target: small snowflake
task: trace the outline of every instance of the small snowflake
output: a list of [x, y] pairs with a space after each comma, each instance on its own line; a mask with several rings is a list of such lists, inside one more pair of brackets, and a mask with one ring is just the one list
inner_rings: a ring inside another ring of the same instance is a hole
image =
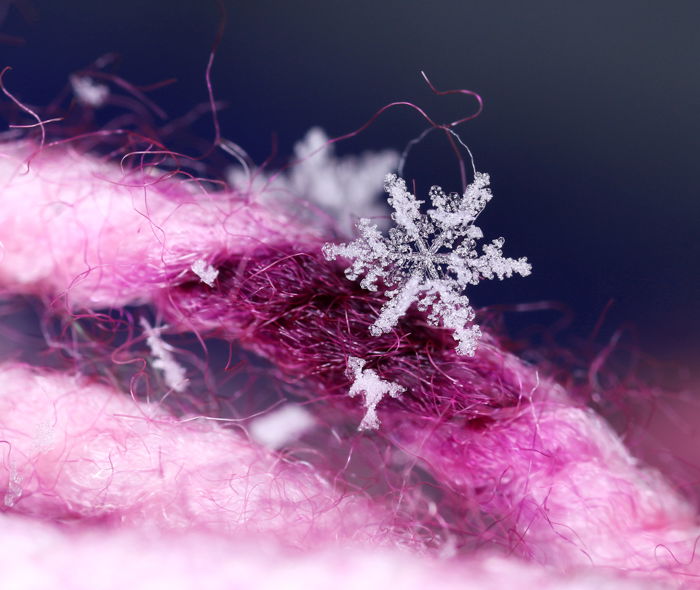
[[214, 287], [215, 281], [218, 277], [219, 271], [213, 267], [213, 266], [202, 259], [198, 259], [192, 264], [190, 268], [200, 279], [200, 281], [204, 283], [210, 287]]
[[102, 84], [98, 83], [93, 79], [87, 76], [82, 76], [74, 75], [70, 77], [70, 82], [74, 93], [79, 102], [87, 106], [98, 108], [103, 107], [109, 97], [110, 91], [108, 87]]
[[381, 180], [387, 172], [395, 168], [399, 160], [399, 154], [391, 150], [363, 153], [357, 156], [337, 156], [329, 137], [322, 129], [316, 127], [309, 130], [305, 137], [294, 146], [295, 164], [282, 173], [278, 172], [272, 176], [261, 170], [251, 172], [237, 166], [227, 171], [227, 181], [242, 194], [255, 195], [256, 199], [273, 204], [277, 208], [287, 209], [297, 218], [306, 212], [300, 205], [300, 197], [314, 206], [310, 210], [313, 217], [307, 220], [317, 225], [324, 220], [318, 214], [317, 207], [328, 213], [336, 222], [343, 235], [351, 235], [357, 217], [376, 217], [381, 225], [386, 215], [385, 204], [377, 202], [382, 186]]
[[366, 413], [358, 428], [359, 430], [378, 429], [380, 422], [375, 408], [387, 393], [392, 399], [397, 397], [405, 390], [400, 385], [381, 379], [373, 369], [364, 369], [366, 361], [356, 357], [348, 357], [347, 372], [348, 377], [354, 379], [349, 392], [349, 396], [354, 397], [361, 393], [364, 393], [364, 405], [366, 409]]
[[339, 256], [354, 260], [344, 273], [352, 281], [363, 275], [361, 287], [375, 292], [381, 279], [387, 299], [370, 330], [374, 336], [389, 332], [415, 301], [420, 311], [428, 311], [428, 322], [452, 330], [459, 354], [473, 356], [481, 331], [473, 322], [474, 312], [467, 297], [462, 294], [468, 284], [477, 284], [481, 279], [504, 278], [516, 273], [527, 277], [532, 269], [526, 258], [504, 258], [502, 253], [503, 237], [483, 246], [481, 255], [476, 252], [476, 242], [483, 237], [482, 230], [473, 223], [492, 197], [488, 174], [476, 173], [474, 180], [461, 195], [455, 193], [447, 194], [436, 185], [429, 191], [433, 208], [422, 214], [419, 208], [423, 203], [407, 190], [405, 181], [393, 174], [386, 175], [385, 188], [394, 211], [392, 218], [396, 225], [386, 238], [371, 221], [363, 218], [358, 222], [359, 238], [347, 244], [325, 244], [322, 252], [331, 261]]

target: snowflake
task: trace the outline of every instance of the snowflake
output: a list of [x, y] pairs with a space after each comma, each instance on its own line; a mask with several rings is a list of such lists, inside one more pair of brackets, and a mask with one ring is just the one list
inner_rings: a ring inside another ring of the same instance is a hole
[[213, 266], [202, 259], [198, 259], [192, 264], [190, 268], [200, 279], [200, 281], [204, 283], [210, 287], [214, 287], [215, 281], [218, 277], [219, 271], [213, 267]]
[[98, 83], [93, 79], [87, 76], [80, 76], [74, 75], [70, 77], [70, 82], [74, 93], [79, 102], [87, 106], [97, 108], [103, 107], [109, 97], [110, 92], [108, 87], [102, 84]]
[[[335, 219], [343, 235], [351, 235], [357, 217], [377, 217], [377, 222], [382, 223], [387, 213], [384, 204], [376, 203], [382, 187], [381, 178], [398, 164], [399, 154], [391, 150], [363, 153], [358, 156], [337, 156], [333, 144], [329, 144], [329, 137], [321, 128], [313, 127], [294, 147], [295, 164], [283, 173], [276, 173], [273, 178], [259, 169], [251, 176], [250, 172], [236, 166], [227, 172], [227, 180], [236, 189], [245, 194], [255, 194], [256, 198], [288, 210], [296, 216], [305, 214], [299, 203], [300, 197], [322, 209]], [[317, 225], [319, 221], [318, 212], [314, 206], [311, 210], [313, 217], [307, 220]]]
[[376, 292], [380, 279], [388, 299], [370, 330], [373, 335], [387, 334], [415, 301], [419, 310], [428, 312], [428, 322], [452, 330], [459, 354], [473, 356], [481, 331], [473, 322], [475, 313], [463, 292], [467, 285], [476, 284], [482, 279], [511, 277], [514, 272], [526, 277], [532, 269], [526, 258], [504, 258], [502, 253], [503, 237], [483, 246], [481, 255], [476, 252], [476, 242], [483, 237], [482, 230], [473, 223], [492, 197], [488, 174], [476, 173], [474, 180], [461, 195], [455, 193], [447, 194], [437, 186], [431, 187], [430, 196], [433, 208], [422, 214], [420, 208], [423, 203], [407, 190], [405, 181], [393, 174], [386, 175], [385, 188], [394, 211], [391, 217], [395, 224], [386, 238], [370, 220], [363, 218], [358, 222], [359, 238], [347, 244], [324, 244], [323, 255], [331, 261], [339, 256], [354, 260], [344, 273], [352, 281], [364, 275], [360, 284], [365, 289]]
[[377, 429], [380, 423], [376, 411], [376, 407], [386, 394], [393, 398], [397, 397], [405, 390], [400, 385], [381, 379], [373, 369], [364, 369], [366, 361], [356, 357], [348, 357], [347, 372], [348, 377], [354, 379], [349, 392], [349, 396], [354, 397], [364, 392], [364, 405], [366, 409], [366, 413], [358, 428], [360, 430]]

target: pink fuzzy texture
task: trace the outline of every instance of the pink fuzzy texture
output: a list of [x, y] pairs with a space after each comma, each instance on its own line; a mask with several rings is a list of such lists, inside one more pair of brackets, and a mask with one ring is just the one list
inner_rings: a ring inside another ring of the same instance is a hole
[[[639, 587], [623, 580], [583, 573], [567, 578], [516, 561], [484, 555], [461, 564], [396, 551], [401, 538], [381, 526], [381, 513], [360, 497], [339, 496], [330, 485], [302, 466], [288, 464], [210, 421], [176, 421], [154, 405], [139, 403], [110, 388], [67, 375], [8, 365], [0, 367], [0, 435], [3, 448], [0, 477], [5, 515], [0, 518], [0, 578], [5, 589], [24, 590], [60, 586], [69, 590], [167, 587], [246, 588], [383, 588], [388, 582], [406, 588], [423, 588], [439, 576], [442, 588], [501, 588], [517, 582], [522, 587], [563, 588]], [[288, 547], [305, 548], [304, 553], [290, 554]]]
[[657, 472], [639, 465], [608, 425], [591, 410], [576, 406], [560, 391], [554, 388], [544, 394], [548, 397], [512, 413], [508, 418], [480, 432], [471, 432], [460, 425], [444, 424], [436, 428], [424, 420], [391, 420], [387, 425], [402, 448], [415, 453], [430, 465], [439, 480], [451, 483], [474, 501], [484, 513], [501, 516], [494, 533], [503, 527], [512, 536], [513, 550], [524, 557], [561, 568], [587, 564], [664, 577], [675, 574], [693, 579], [700, 573], [694, 559], [695, 545], [700, 533], [694, 508], [681, 498]]
[[585, 572], [565, 576], [511, 559], [484, 555], [458, 563], [418, 556], [403, 551], [352, 547], [341, 550], [332, 548], [291, 555], [272, 545], [258, 544], [252, 547], [248, 542], [200, 533], [174, 535], [121, 529], [105, 534], [98, 530], [62, 530], [56, 527], [19, 518], [0, 515], [0, 578], [4, 588], [15, 590], [41, 590], [57, 588], [65, 590], [150, 590], [157, 588], [172, 590], [204, 589], [209, 590], [342, 590], [399, 588], [403, 590], [421, 590], [438, 587], [445, 590], [503, 590], [513, 588], [535, 588], [539, 590], [639, 590], [660, 588], [654, 584], [627, 581], [607, 575]]
[[473, 359], [461, 357], [443, 343], [444, 336], [413, 317], [384, 338], [371, 337], [367, 331], [367, 317], [371, 317], [373, 298], [345, 281], [310, 251], [298, 255], [262, 247], [239, 264], [234, 278], [229, 278], [224, 262], [219, 290], [205, 289], [190, 281], [167, 292], [171, 313], [189, 327], [228, 333], [271, 360], [289, 378], [301, 375], [322, 395], [337, 393], [344, 397], [350, 385], [343, 372], [347, 355], [370, 359], [382, 352], [378, 364], [383, 374], [407, 390], [401, 398], [383, 403], [381, 435], [403, 450], [421, 459], [439, 483], [463, 494], [462, 513], [477, 512], [496, 520], [482, 536], [530, 559], [562, 568], [589, 564], [662, 577], [678, 575], [691, 579], [700, 573], [694, 558], [696, 542], [700, 535], [695, 509], [653, 470], [640, 466], [607, 423], [592, 411], [574, 402], [561, 387], [485, 339]]
[[63, 148], [48, 149], [34, 156], [28, 166], [26, 161], [33, 145], [2, 145], [0, 160], [0, 281], [9, 291], [31, 293], [40, 290], [69, 294], [71, 305], [103, 308], [148, 301], [154, 291], [164, 287], [177, 277], [192, 272], [188, 269], [198, 260], [219, 252], [239, 253], [257, 243], [285, 239], [301, 240], [313, 232], [293, 224], [286, 215], [239, 199], [228, 199], [208, 194], [198, 182], [170, 179], [171, 174], [160, 170], [124, 172], [116, 165]]
[[[374, 339], [366, 331], [382, 299], [362, 291], [320, 256], [321, 235], [276, 212], [226, 192], [205, 192], [200, 184], [178, 180], [156, 170], [123, 174], [117, 167], [62, 149], [45, 150], [24, 167], [28, 146], [5, 146], [0, 165], [1, 284], [9, 293], [66, 294], [70, 309], [92, 309], [152, 302], [179, 329], [234, 339], [272, 363], [276, 376], [296, 384], [318, 413], [325, 407], [344, 411], [339, 423], [359, 423], [362, 409], [345, 395], [350, 385], [344, 371], [348, 356], [364, 357], [384, 377], [404, 387], [406, 394], [379, 406], [382, 425], [373, 442], [384, 457], [398, 450], [425, 469], [445, 501], [422, 500], [454, 516], [450, 526], [460, 548], [471, 533], [509, 553], [572, 573], [589, 564], [688, 587], [700, 573], [693, 554], [698, 536], [697, 514], [657, 473], [638, 464], [606, 422], [571, 399], [560, 387], [486, 337], [474, 360], [456, 356], [446, 333], [427, 326], [419, 314], [411, 314], [393, 333]], [[403, 587], [428, 587], [438, 566], [447, 588], [474, 575], [475, 587], [560, 587], [556, 574], [504, 560], [495, 574], [486, 557], [456, 565], [413, 560], [395, 549], [414, 542], [413, 532], [431, 523], [396, 521], [380, 496], [340, 493], [346, 472], [285, 460], [211, 421], [174, 419], [158, 406], [139, 403], [98, 383], [68, 374], [39, 372], [7, 364], [0, 371], [0, 491], [8, 512], [56, 522], [79, 521], [81, 529], [95, 523], [97, 553], [87, 531], [78, 532], [70, 551], [64, 534], [34, 525], [57, 556], [46, 568], [68, 573], [70, 558], [117, 562], [126, 550], [145, 581], [169, 552], [188, 555], [180, 580], [198, 577], [198, 550], [217, 565], [217, 556], [237, 552], [233, 545], [263, 537], [275, 545], [308, 550], [339, 542], [353, 544], [352, 552], [308, 553], [296, 560], [254, 553], [221, 566], [208, 564], [213, 588], [240, 566], [240, 587], [262, 587], [253, 581], [281, 584], [265, 566], [274, 561], [296, 581], [310, 568], [319, 575], [318, 587], [366, 584], [367, 575], [353, 576], [379, 559], [378, 588], [398, 572], [409, 573]], [[102, 536], [106, 525], [155, 529], [166, 536], [144, 547], [148, 561], [132, 552], [128, 530]], [[200, 259], [221, 272], [212, 287], [190, 269]], [[171, 537], [174, 531], [191, 531], [201, 537]], [[380, 559], [371, 553], [378, 547], [388, 547]], [[443, 538], [438, 551], [450, 546]]]
[[227, 534], [273, 533], [285, 544], [303, 547], [336, 539], [378, 539], [384, 536], [381, 528], [388, 517], [375, 511], [359, 497], [343, 497], [306, 466], [290, 463], [247, 441], [235, 432], [206, 419], [175, 420], [155, 404], [141, 404], [105, 386], [65, 374], [35, 372], [20, 366], [0, 366], [0, 484], [6, 510], [60, 522], [79, 520], [177, 530], [205, 530]]

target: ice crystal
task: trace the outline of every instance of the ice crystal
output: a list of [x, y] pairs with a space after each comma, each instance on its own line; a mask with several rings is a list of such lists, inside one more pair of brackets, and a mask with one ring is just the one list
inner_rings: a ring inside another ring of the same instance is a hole
[[405, 390], [400, 385], [381, 379], [374, 369], [365, 369], [366, 360], [355, 357], [349, 357], [347, 364], [347, 375], [354, 380], [348, 393], [352, 398], [360, 394], [364, 394], [364, 405], [366, 409], [366, 413], [358, 428], [360, 430], [377, 429], [380, 423], [377, 415], [376, 408], [385, 395], [396, 398]]
[[151, 365], [156, 369], [162, 371], [164, 380], [167, 386], [179, 393], [184, 392], [187, 388], [189, 381], [186, 376], [186, 370], [175, 359], [174, 354], [175, 348], [162, 339], [161, 333], [167, 326], [155, 327], [151, 327], [146, 318], [141, 318], [140, 322], [146, 337], [146, 341], [152, 355]]
[[253, 440], [271, 449], [279, 449], [299, 439], [302, 435], [313, 427], [315, 422], [310, 412], [300, 405], [288, 403], [270, 412], [255, 418], [251, 421], [249, 431]]
[[109, 88], [103, 84], [98, 83], [93, 79], [87, 76], [72, 75], [70, 81], [74, 93], [79, 102], [90, 107], [98, 108], [102, 107], [106, 103], [110, 93]]
[[428, 312], [428, 322], [452, 330], [459, 354], [473, 356], [481, 331], [473, 322], [474, 312], [464, 291], [467, 285], [476, 284], [483, 279], [504, 278], [516, 273], [526, 277], [532, 269], [526, 258], [515, 259], [502, 257], [504, 238], [499, 238], [483, 246], [481, 255], [476, 251], [476, 242], [483, 237], [482, 230], [473, 223], [492, 197], [489, 187], [489, 175], [476, 172], [474, 180], [461, 195], [454, 193], [448, 194], [435, 185], [429, 192], [433, 208], [423, 214], [420, 207], [423, 203], [407, 190], [405, 181], [393, 174], [386, 175], [385, 188], [394, 212], [391, 217], [395, 224], [386, 238], [370, 220], [363, 218], [358, 224], [359, 237], [348, 244], [324, 244], [323, 253], [331, 261], [340, 256], [354, 261], [344, 272], [351, 281], [363, 276], [360, 284], [365, 289], [376, 291], [381, 286], [388, 298], [370, 329], [373, 336], [389, 332], [415, 301], [419, 310]]
[[202, 259], [198, 259], [192, 264], [190, 268], [200, 279], [204, 283], [210, 287], [213, 287], [218, 276], [219, 271], [213, 267], [213, 266]]
[[[399, 154], [391, 150], [364, 153], [357, 156], [337, 156], [333, 144], [329, 144], [329, 136], [320, 128], [314, 126], [294, 148], [295, 165], [272, 180], [269, 175], [258, 169], [251, 178], [250, 173], [240, 168], [232, 168], [228, 173], [228, 182], [241, 193], [257, 194], [257, 198], [291, 210], [298, 217], [301, 213], [298, 199], [302, 198], [322, 209], [335, 219], [340, 230], [345, 235], [351, 235], [357, 217], [377, 217], [380, 224], [387, 212], [384, 204], [377, 203], [381, 188], [381, 178], [398, 164]], [[319, 224], [319, 216], [316, 211], [312, 222]]]

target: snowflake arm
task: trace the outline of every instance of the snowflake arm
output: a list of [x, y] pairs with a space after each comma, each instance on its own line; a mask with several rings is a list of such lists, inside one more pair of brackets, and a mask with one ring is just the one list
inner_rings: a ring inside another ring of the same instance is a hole
[[389, 196], [388, 203], [394, 210], [391, 218], [410, 235], [415, 238], [419, 238], [419, 230], [416, 224], [421, 219], [420, 206], [423, 202], [416, 199], [414, 195], [407, 191], [405, 181], [394, 174], [388, 174], [385, 180], [385, 189]]
[[344, 273], [351, 280], [361, 278], [361, 287], [375, 292], [382, 286], [387, 299], [370, 330], [373, 335], [388, 333], [414, 302], [420, 311], [427, 311], [430, 324], [451, 330], [456, 341], [458, 354], [473, 355], [481, 332], [473, 323], [474, 313], [466, 296], [462, 294], [467, 285], [475, 285], [482, 279], [506, 278], [516, 274], [527, 277], [532, 269], [526, 258], [515, 259], [503, 257], [503, 237], [483, 246], [481, 254], [477, 253], [476, 242], [483, 238], [483, 231], [473, 223], [492, 197], [488, 174], [478, 173], [462, 195], [455, 193], [447, 194], [438, 186], [430, 190], [431, 208], [424, 215], [419, 207], [424, 204], [408, 191], [404, 180], [390, 173], [385, 180], [385, 189], [389, 196], [388, 202], [394, 210], [392, 218], [395, 224], [386, 237], [367, 219], [361, 219], [358, 225], [359, 238], [347, 244], [325, 244], [322, 250], [326, 258], [332, 260], [339, 256], [353, 261]]
[[412, 303], [418, 300], [418, 296], [420, 289], [419, 277], [413, 277], [402, 287], [393, 291], [385, 292], [390, 297], [382, 307], [379, 316], [370, 328], [370, 332], [375, 336], [390, 332], [392, 328], [396, 325], [398, 321], [406, 312]]
[[348, 279], [355, 280], [365, 273], [365, 278], [360, 282], [363, 288], [372, 291], [377, 291], [376, 280], [385, 274], [385, 268], [390, 263], [391, 254], [380, 231], [368, 219], [362, 218], [357, 225], [361, 238], [349, 244], [324, 244], [323, 249], [324, 256], [329, 260], [335, 260], [337, 256], [354, 259], [353, 264], [345, 270], [345, 274]]
[[431, 324], [437, 326], [441, 325], [447, 329], [452, 330], [454, 339], [458, 342], [457, 351], [460, 355], [474, 356], [477, 343], [481, 335], [481, 331], [477, 325], [473, 324], [475, 314], [467, 297], [458, 293], [453, 289], [451, 284], [441, 281], [432, 286], [419, 301], [418, 306], [420, 310], [430, 309], [428, 320]]
[[495, 275], [499, 280], [510, 277], [515, 273], [524, 276], [530, 275], [531, 267], [524, 256], [518, 259], [504, 258], [502, 252], [502, 247], [504, 243], [504, 239], [500, 238], [495, 240], [490, 244], [483, 246], [483, 255], [475, 259], [472, 263], [473, 268], [477, 269], [481, 276], [488, 279], [493, 279]]
[[373, 369], [365, 369], [366, 361], [357, 357], [348, 357], [346, 376], [354, 380], [348, 393], [350, 397], [355, 397], [360, 394], [364, 394], [364, 405], [366, 413], [358, 428], [360, 430], [377, 429], [380, 424], [376, 409], [376, 407], [386, 394], [395, 399], [405, 390], [400, 385], [381, 379]]

